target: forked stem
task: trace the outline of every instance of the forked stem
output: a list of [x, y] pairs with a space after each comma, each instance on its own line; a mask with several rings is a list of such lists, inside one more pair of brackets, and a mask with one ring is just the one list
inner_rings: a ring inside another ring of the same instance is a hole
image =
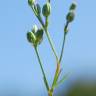
[[53, 90], [49, 90], [48, 92], [48, 96], [53, 96]]

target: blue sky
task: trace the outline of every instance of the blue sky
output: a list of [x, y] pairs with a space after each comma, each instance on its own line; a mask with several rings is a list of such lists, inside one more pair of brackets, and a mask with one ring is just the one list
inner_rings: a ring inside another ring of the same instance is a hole
[[[33, 48], [27, 41], [26, 36], [27, 31], [31, 30], [33, 25], [36, 24], [40, 27], [40, 25], [27, 3], [27, 0], [6, 0], [8, 1], [1, 0], [0, 3], [0, 56], [0, 92], [11, 90], [9, 91], [15, 90], [16, 93], [21, 92], [20, 94], [25, 94], [24, 91], [25, 89], [27, 95], [24, 96], [28, 96], [28, 93], [33, 95], [35, 96], [39, 90], [39, 95], [44, 96], [45, 96], [46, 92], [42, 77], [41, 71]], [[75, 20], [69, 27], [70, 30], [67, 36], [64, 55], [62, 62], [63, 74], [70, 72], [72, 73], [71, 77], [82, 76], [86, 76], [86, 74], [90, 74], [88, 76], [94, 76], [96, 73], [95, 69], [96, 67], [96, 27], [95, 29], [96, 23], [96, 11], [95, 13], [96, 5], [96, 1], [94, 0], [78, 0], [77, 3], [76, 17]], [[63, 30], [65, 22], [65, 18], [72, 0], [52, 0], [51, 5], [52, 3], [52, 13], [50, 17], [50, 23], [49, 30], [58, 54], [59, 55], [62, 42], [63, 35]], [[44, 65], [43, 65], [50, 84], [52, 83], [51, 79], [53, 79], [54, 72], [56, 63], [46, 36], [44, 34], [44, 38], [42, 43], [39, 47], [39, 52], [43, 61]], [[38, 2], [42, 5], [44, 4], [45, 0], [39, 0], [36, 2]]]

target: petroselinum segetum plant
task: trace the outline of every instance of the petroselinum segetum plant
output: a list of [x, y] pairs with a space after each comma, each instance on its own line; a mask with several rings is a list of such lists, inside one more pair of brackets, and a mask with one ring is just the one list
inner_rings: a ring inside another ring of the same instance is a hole
[[[49, 17], [51, 14], [51, 3], [50, 5], [51, 0], [47, 0], [45, 4], [44, 4], [42, 8], [41, 9], [41, 5], [40, 7], [38, 0], [37, 2], [34, 0], [28, 0], [28, 4], [29, 6], [32, 10], [34, 14], [40, 23], [41, 25], [41, 26], [39, 29], [37, 25], [34, 25], [31, 31], [27, 32], [27, 39], [30, 44], [32, 44], [32, 45], [34, 48], [39, 62], [40, 66], [43, 76], [44, 83], [46, 87], [47, 93], [48, 91], [48, 96], [53, 96], [53, 95], [55, 88], [65, 80], [66, 76], [65, 76], [59, 81], [58, 81], [61, 71], [61, 66], [60, 68], [62, 57], [63, 59], [63, 54], [64, 48], [66, 37], [69, 31], [68, 26], [69, 28], [69, 24], [73, 21], [75, 16], [76, 2], [72, 2], [72, 4], [70, 6], [69, 11], [66, 16], [66, 22], [64, 26], [64, 32], [61, 33], [64, 35], [62, 42], [63, 41], [61, 48], [62, 46], [62, 48], [60, 52], [60, 56], [61, 57], [57, 56], [57, 54], [53, 45], [52, 39], [48, 30], [49, 22]], [[49, 86], [48, 81], [45, 74], [45, 70], [43, 69], [43, 65], [41, 60], [40, 58], [40, 54], [38, 52], [38, 46], [42, 43], [44, 36], [43, 38], [43, 34], [46, 34], [46, 38], [47, 37], [51, 48], [56, 59], [56, 70], [54, 76], [54, 78], [52, 82], [53, 82], [51, 86]], [[45, 18], [42, 18], [43, 17]]]

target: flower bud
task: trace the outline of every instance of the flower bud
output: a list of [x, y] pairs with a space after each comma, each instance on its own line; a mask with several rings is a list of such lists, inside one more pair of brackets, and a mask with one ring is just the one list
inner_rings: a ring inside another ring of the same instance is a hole
[[71, 11], [67, 14], [66, 19], [68, 22], [72, 22], [73, 21], [75, 16], [74, 11]]
[[36, 39], [36, 37], [33, 32], [28, 32], [27, 35], [27, 39], [31, 44], [32, 42], [34, 46]]
[[41, 28], [42, 29], [38, 29], [38, 30], [35, 35], [36, 35], [36, 41], [39, 45], [40, 44], [43, 38], [43, 29]]
[[42, 12], [43, 16], [48, 17], [50, 14], [51, 10], [51, 6], [49, 2], [47, 2], [43, 7]]
[[76, 2], [73, 2], [70, 7], [70, 10], [75, 10], [76, 8]]
[[36, 33], [38, 29], [37, 25], [34, 25], [32, 31], [34, 33]]
[[41, 8], [39, 4], [37, 4], [34, 6], [35, 12], [36, 10], [37, 15], [40, 15], [41, 11]]
[[28, 0], [28, 4], [31, 6], [34, 4], [35, 0]]

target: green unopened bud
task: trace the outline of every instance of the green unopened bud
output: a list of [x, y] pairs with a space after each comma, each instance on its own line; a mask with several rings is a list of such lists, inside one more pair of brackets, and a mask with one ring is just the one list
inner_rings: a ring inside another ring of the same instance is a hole
[[28, 0], [28, 3], [31, 7], [35, 2], [35, 0]]
[[70, 10], [75, 10], [76, 8], [76, 2], [73, 2], [70, 7]]
[[68, 22], [72, 22], [73, 21], [75, 16], [74, 11], [71, 11], [67, 14], [66, 19]]
[[27, 40], [34, 45], [35, 45], [36, 39], [36, 37], [33, 32], [28, 32], [27, 35]]
[[34, 25], [32, 31], [34, 33], [36, 33], [38, 29], [37, 25]]
[[49, 2], [47, 2], [43, 7], [42, 12], [43, 16], [48, 17], [50, 14], [51, 10], [51, 6]]
[[39, 45], [43, 39], [43, 29], [38, 29], [38, 30], [35, 35], [36, 35], [36, 41]]
[[41, 11], [41, 8], [39, 4], [37, 4], [34, 6], [35, 12], [36, 10], [37, 15], [40, 15]]

